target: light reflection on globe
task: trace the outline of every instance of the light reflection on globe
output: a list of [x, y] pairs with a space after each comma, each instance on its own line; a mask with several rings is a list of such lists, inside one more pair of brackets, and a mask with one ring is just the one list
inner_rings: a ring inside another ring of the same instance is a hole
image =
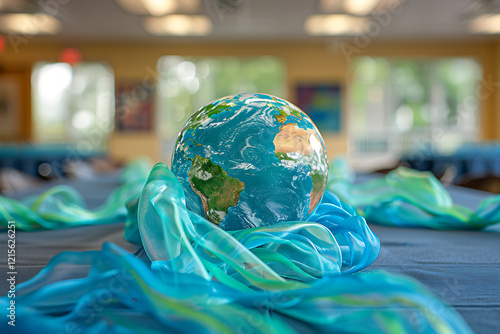
[[230, 230], [273, 225], [280, 222], [291, 221], [303, 221], [312, 213], [322, 198], [325, 189], [328, 172], [328, 164], [325, 145], [319, 132], [309, 117], [294, 105], [282, 99], [266, 94], [238, 94], [216, 100], [198, 110], [187, 122], [180, 133], [175, 146], [172, 161], [172, 170], [185, 190], [187, 207], [224, 229]]

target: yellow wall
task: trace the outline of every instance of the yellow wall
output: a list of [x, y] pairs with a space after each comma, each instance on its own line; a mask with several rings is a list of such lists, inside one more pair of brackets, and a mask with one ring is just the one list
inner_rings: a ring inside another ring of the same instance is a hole
[[496, 71], [495, 72], [496, 74], [494, 82], [499, 83], [496, 87], [497, 92], [495, 96], [496, 100], [496, 104], [491, 112], [495, 115], [496, 119], [495, 125], [496, 129], [496, 134], [495, 138], [500, 138], [500, 93], [497, 91], [500, 91], [500, 43], [496, 43], [496, 51], [494, 57], [494, 62]]
[[[86, 43], [68, 44], [52, 42], [42, 43], [34, 39], [25, 44], [20, 45], [17, 53], [7, 46], [0, 56], [0, 69], [5, 72], [14, 71], [29, 73], [34, 62], [39, 60], [56, 61], [61, 48], [69, 46], [78, 47], [82, 50], [84, 61], [107, 61], [113, 67], [117, 80], [149, 80], [159, 58], [164, 55], [203, 56], [222, 56], [227, 55], [242, 56], [271, 55], [281, 57], [286, 61], [288, 69], [288, 100], [295, 102], [294, 88], [298, 82], [339, 82], [344, 88], [344, 111], [347, 101], [347, 90], [349, 78], [348, 68], [349, 62], [338, 43], [327, 43], [318, 41], [291, 43], [278, 42], [270, 43], [181, 43], [148, 44], [108, 43]], [[430, 57], [473, 56], [482, 63], [485, 80], [500, 81], [500, 43], [496, 42], [461, 43], [431, 42], [425, 43], [373, 43], [362, 49], [357, 49], [355, 55], [367, 55], [393, 57], [416, 56]], [[126, 160], [138, 154], [146, 154], [159, 161], [160, 144], [154, 133], [124, 134], [116, 133], [111, 140], [111, 156], [118, 160]], [[481, 115], [482, 137], [486, 139], [500, 139], [500, 90], [498, 86], [493, 93], [481, 101]], [[330, 158], [337, 154], [347, 152], [347, 137], [344, 129], [340, 135], [324, 135]], [[349, 45], [354, 46], [353, 41], [345, 40]], [[345, 130], [346, 114], [343, 118]]]

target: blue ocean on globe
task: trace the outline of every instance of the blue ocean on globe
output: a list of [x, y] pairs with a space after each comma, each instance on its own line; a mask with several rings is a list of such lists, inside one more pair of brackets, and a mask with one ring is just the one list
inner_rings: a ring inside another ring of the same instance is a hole
[[172, 169], [185, 191], [187, 207], [226, 230], [235, 230], [263, 226], [268, 226], [287, 221], [305, 221], [321, 200], [325, 189], [328, 173], [328, 162], [324, 142], [318, 130], [309, 117], [296, 106], [280, 98], [265, 94], [238, 94], [216, 100], [198, 110], [187, 122], [182, 129], [176, 142], [172, 159]]

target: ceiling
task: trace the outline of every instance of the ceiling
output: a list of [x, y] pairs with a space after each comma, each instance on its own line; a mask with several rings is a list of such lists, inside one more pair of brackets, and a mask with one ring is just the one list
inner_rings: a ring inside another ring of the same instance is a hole
[[[213, 32], [208, 37], [192, 37], [209, 41], [216, 40], [293, 40], [309, 38], [303, 30], [303, 24], [307, 17], [313, 14], [322, 14], [317, 0], [202, 0], [202, 5], [198, 13], [210, 16], [213, 26]], [[124, 41], [155, 40], [159, 41], [175, 39], [180, 37], [160, 37], [151, 35], [142, 27], [143, 16], [132, 15], [123, 10], [115, 0], [53, 0], [60, 5], [50, 8], [63, 25], [59, 35], [53, 38], [76, 40], [117, 40]], [[472, 0], [406, 0], [400, 12], [384, 18], [383, 24], [375, 24], [371, 38], [380, 40], [403, 39], [409, 40], [428, 39], [448, 39], [481, 38], [468, 32], [465, 16], [471, 9]], [[217, 8], [217, 1], [225, 1], [236, 5]], [[43, 0], [31, 3], [48, 3]]]

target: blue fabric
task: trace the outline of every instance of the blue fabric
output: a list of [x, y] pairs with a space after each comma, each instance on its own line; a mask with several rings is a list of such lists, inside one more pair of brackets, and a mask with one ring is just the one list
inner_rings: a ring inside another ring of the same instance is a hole
[[[262, 332], [374, 332], [468, 332], [468, 328], [456, 314], [414, 281], [398, 276], [370, 270], [350, 275], [348, 271], [357, 271], [374, 260], [373, 253], [364, 251], [361, 242], [369, 244], [374, 240], [366, 225], [356, 223], [355, 212], [328, 194], [324, 199], [324, 208], [317, 211], [312, 219], [337, 235], [335, 229], [353, 231], [338, 239], [342, 256], [342, 268], [347, 275], [324, 272], [324, 277], [314, 280], [299, 290], [263, 291], [237, 291], [222, 283], [200, 279], [199, 270], [187, 272], [178, 268], [196, 268], [190, 265], [182, 267], [163, 266], [160, 259], [151, 254], [147, 258], [142, 252], [135, 256], [112, 244], [106, 244], [102, 250], [93, 242], [92, 252], [80, 253], [65, 252], [59, 255], [34, 279], [18, 287], [19, 312], [31, 315], [32, 322], [22, 324], [26, 333], [36, 328], [42, 332], [63, 330], [68, 323], [73, 323], [90, 332], [124, 332], [165, 330], [180, 331], [219, 332], [226, 327], [235, 332], [240, 326]], [[78, 227], [64, 230], [18, 233], [18, 249], [28, 245], [31, 238], [42, 239], [51, 238], [51, 233], [73, 233], [73, 238], [80, 238], [83, 245], [101, 232], [107, 231], [109, 237], [116, 238], [121, 225]], [[233, 236], [248, 247], [252, 242], [250, 231]], [[329, 226], [327, 215], [336, 215], [336, 220], [351, 223], [344, 226], [334, 224]], [[68, 239], [59, 246], [69, 249], [78, 247], [74, 239]], [[161, 190], [150, 198], [157, 198], [168, 183], [151, 188]], [[19, 271], [34, 269], [29, 265], [19, 264]], [[155, 272], [159, 265], [150, 266], [150, 260], [160, 261], [160, 271]], [[44, 256], [39, 247], [33, 247], [36, 256]], [[158, 176], [155, 180], [168, 180], [170, 176]], [[133, 250], [133, 246], [121, 240], [121, 244]], [[86, 323], [89, 311], [95, 317]], [[114, 281], [129, 282], [117, 286]], [[217, 272], [212, 266], [208, 271]], [[139, 203], [139, 218], [142, 211]], [[102, 234], [101, 239], [105, 240], [107, 236]], [[271, 272], [280, 268], [271, 267]], [[238, 275], [231, 276], [238, 280]], [[87, 326], [81, 327], [85, 321]]]
[[326, 189], [335, 193], [343, 201], [356, 208], [360, 214], [370, 222], [378, 224], [391, 226], [428, 228], [444, 230], [471, 229], [480, 229], [500, 223], [500, 195], [492, 196], [483, 199], [476, 210], [472, 210], [454, 203], [451, 196], [441, 183], [429, 172], [420, 172], [404, 167], [399, 167], [382, 177], [357, 184], [353, 182], [350, 169], [344, 159], [338, 158], [330, 164], [330, 174]]
[[[377, 234], [381, 243], [381, 251], [377, 259], [367, 270], [385, 270], [391, 273], [403, 274], [416, 279], [449, 305], [458, 311], [475, 333], [484, 334], [495, 333], [500, 326], [500, 237], [500, 233], [491, 233], [472, 231], [443, 231], [416, 229], [405, 229], [372, 225], [371, 229]], [[129, 243], [123, 238], [124, 223], [105, 225], [79, 227], [61, 230], [18, 233], [17, 238], [17, 246], [18, 256], [17, 277], [19, 284], [35, 276], [57, 254], [64, 251], [100, 250], [104, 241], [112, 242], [132, 252], [136, 250], [136, 246]], [[480, 199], [482, 194], [474, 191], [472, 195], [468, 189], [454, 187], [449, 191], [455, 199]], [[74, 271], [74, 266], [67, 264], [61, 267], [60, 277], [70, 277]], [[0, 234], [0, 254], [6, 254], [6, 234]], [[1, 280], [0, 285], [0, 295], [5, 295], [8, 289], [6, 280]]]

